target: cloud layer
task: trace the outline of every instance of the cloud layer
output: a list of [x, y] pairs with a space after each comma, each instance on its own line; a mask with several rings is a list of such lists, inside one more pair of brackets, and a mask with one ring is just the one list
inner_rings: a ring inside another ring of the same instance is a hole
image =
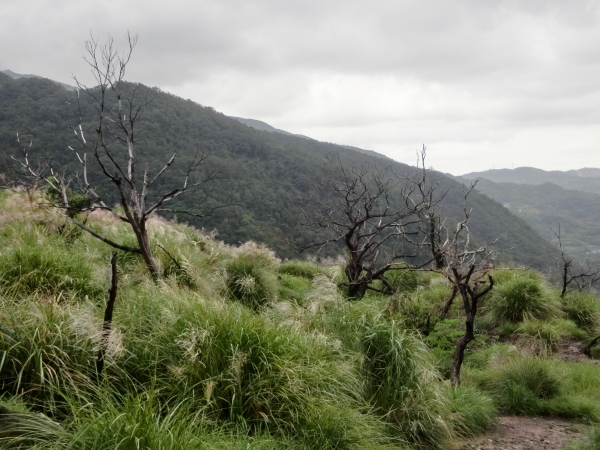
[[0, 58], [0, 68], [22, 73], [34, 73], [68, 83], [72, 73], [87, 81], [87, 69], [81, 57], [90, 32], [101, 39], [110, 33], [120, 43], [126, 30], [139, 33], [139, 41], [127, 78], [160, 88], [232, 115], [263, 120], [276, 127], [327, 141], [373, 149], [403, 162], [413, 162], [415, 150], [423, 143], [429, 146], [429, 162], [438, 169], [456, 174], [492, 168], [530, 165], [546, 169], [565, 169], [600, 165], [600, 2], [579, 0], [481, 1], [474, 0], [434, 1], [282, 0], [203, 0], [78, 2], [59, 0], [4, 0], [0, 15], [0, 37], [4, 43]]

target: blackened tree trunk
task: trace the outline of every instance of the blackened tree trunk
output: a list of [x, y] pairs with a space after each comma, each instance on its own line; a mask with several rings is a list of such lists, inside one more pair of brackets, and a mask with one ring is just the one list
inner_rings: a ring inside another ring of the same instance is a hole
[[105, 357], [110, 337], [114, 307], [117, 293], [117, 285], [118, 281], [117, 276], [117, 256], [116, 252], [111, 252], [110, 258], [111, 272], [107, 300], [104, 317], [100, 346], [98, 352], [96, 364], [97, 374], [98, 378], [102, 375], [104, 367]]
[[475, 339], [474, 328], [474, 321], [477, 313], [478, 305], [478, 300], [493, 289], [493, 278], [488, 274], [489, 285], [479, 293], [479, 288], [482, 282], [476, 281], [471, 288], [470, 282], [475, 269], [475, 265], [471, 265], [467, 274], [463, 275], [455, 269], [453, 270], [455, 285], [462, 298], [466, 317], [465, 322], [465, 334], [457, 343], [452, 366], [450, 379], [454, 386], [460, 385], [460, 372], [464, 358], [464, 354], [468, 344]]

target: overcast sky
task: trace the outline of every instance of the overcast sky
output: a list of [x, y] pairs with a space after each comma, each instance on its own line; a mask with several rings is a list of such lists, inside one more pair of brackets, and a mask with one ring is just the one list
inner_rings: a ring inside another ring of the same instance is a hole
[[374, 150], [400, 161], [414, 164], [416, 150], [423, 144], [428, 145], [428, 164], [439, 170], [456, 174], [488, 169], [532, 166], [551, 171], [600, 166], [600, 0], [457, 0], [417, 1], [389, 0], [198, 0], [138, 1], [0, 0], [0, 70], [9, 69], [19, 73], [32, 73], [71, 84], [72, 74], [86, 81], [89, 72], [82, 58], [90, 32], [102, 39], [109, 33], [122, 45], [127, 30], [140, 35], [126, 79], [154, 86], [230, 115], [262, 120], [278, 128], [326, 141]]

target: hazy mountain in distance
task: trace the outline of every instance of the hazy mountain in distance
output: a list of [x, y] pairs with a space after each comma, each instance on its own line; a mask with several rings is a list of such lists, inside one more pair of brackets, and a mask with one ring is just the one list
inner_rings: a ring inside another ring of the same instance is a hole
[[[551, 242], [558, 242], [553, 230], [557, 232], [560, 223], [562, 246], [571, 256], [581, 260], [588, 259], [600, 259], [600, 194], [571, 189], [567, 189], [552, 183], [545, 183], [537, 185], [527, 185], [512, 183], [500, 183], [488, 180], [484, 178], [479, 178], [475, 189], [500, 203], [514, 214], [524, 220], [530, 225], [543, 237]], [[470, 185], [473, 180], [455, 177], [466, 185]]]
[[584, 168], [575, 170], [563, 171], [546, 171], [531, 167], [521, 167], [514, 169], [500, 169], [469, 173], [461, 176], [463, 179], [471, 179], [484, 178], [496, 182], [501, 182], [537, 185], [545, 183], [552, 183], [567, 189], [573, 189], [600, 194], [600, 169], [596, 168]]

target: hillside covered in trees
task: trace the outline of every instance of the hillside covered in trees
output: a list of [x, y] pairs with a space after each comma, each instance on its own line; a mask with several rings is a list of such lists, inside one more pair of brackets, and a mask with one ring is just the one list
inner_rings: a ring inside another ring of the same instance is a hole
[[[391, 167], [398, 174], [412, 173], [415, 168], [345, 147], [295, 136], [256, 130], [207, 107], [165, 93], [154, 87], [150, 92], [151, 102], [143, 111], [137, 132], [141, 167], [146, 161], [154, 171], [163, 166], [174, 152], [178, 155], [172, 169], [166, 172], [157, 186], [160, 191], [178, 185], [182, 178], [182, 171], [198, 152], [210, 155], [204, 167], [207, 171], [217, 171], [218, 177], [195, 192], [181, 195], [170, 208], [199, 214], [207, 208], [225, 204], [236, 205], [215, 211], [211, 217], [199, 218], [178, 213], [178, 219], [208, 230], [217, 230], [221, 239], [230, 245], [251, 240], [267, 244], [282, 258], [294, 257], [295, 253], [287, 243], [291, 235], [306, 243], [318, 240], [318, 230], [308, 230], [298, 226], [304, 220], [300, 207], [306, 207], [306, 196], [314, 186], [314, 177], [331, 164], [331, 158], [339, 158], [345, 164], [357, 166], [368, 165], [377, 168]], [[0, 147], [2, 151], [2, 172], [9, 176], [10, 155], [17, 155], [16, 134], [21, 136], [22, 142], [32, 138], [32, 158], [52, 158], [52, 164], [74, 175], [79, 172], [75, 154], [66, 147], [77, 143], [67, 125], [72, 111], [67, 103], [75, 94], [48, 80], [32, 78], [13, 79], [0, 73]], [[532, 228], [498, 203], [474, 191], [469, 198], [469, 206], [472, 210], [471, 230], [474, 243], [490, 242], [498, 238], [497, 247], [503, 249], [501, 256], [504, 261], [534, 267], [543, 271], [550, 270], [557, 255], [556, 247], [539, 237]], [[440, 180], [438, 191], [446, 196], [439, 207], [450, 223], [457, 223], [463, 215], [463, 185], [439, 173], [433, 177]], [[81, 96], [86, 136], [94, 136], [94, 109], [88, 98]], [[90, 165], [89, 180], [102, 192], [106, 184], [99, 170]], [[127, 90], [143, 92], [148, 88], [135, 84], [127, 84]], [[333, 256], [342, 250], [334, 248], [322, 256]], [[108, 189], [104, 194], [116, 202], [115, 194]]]

